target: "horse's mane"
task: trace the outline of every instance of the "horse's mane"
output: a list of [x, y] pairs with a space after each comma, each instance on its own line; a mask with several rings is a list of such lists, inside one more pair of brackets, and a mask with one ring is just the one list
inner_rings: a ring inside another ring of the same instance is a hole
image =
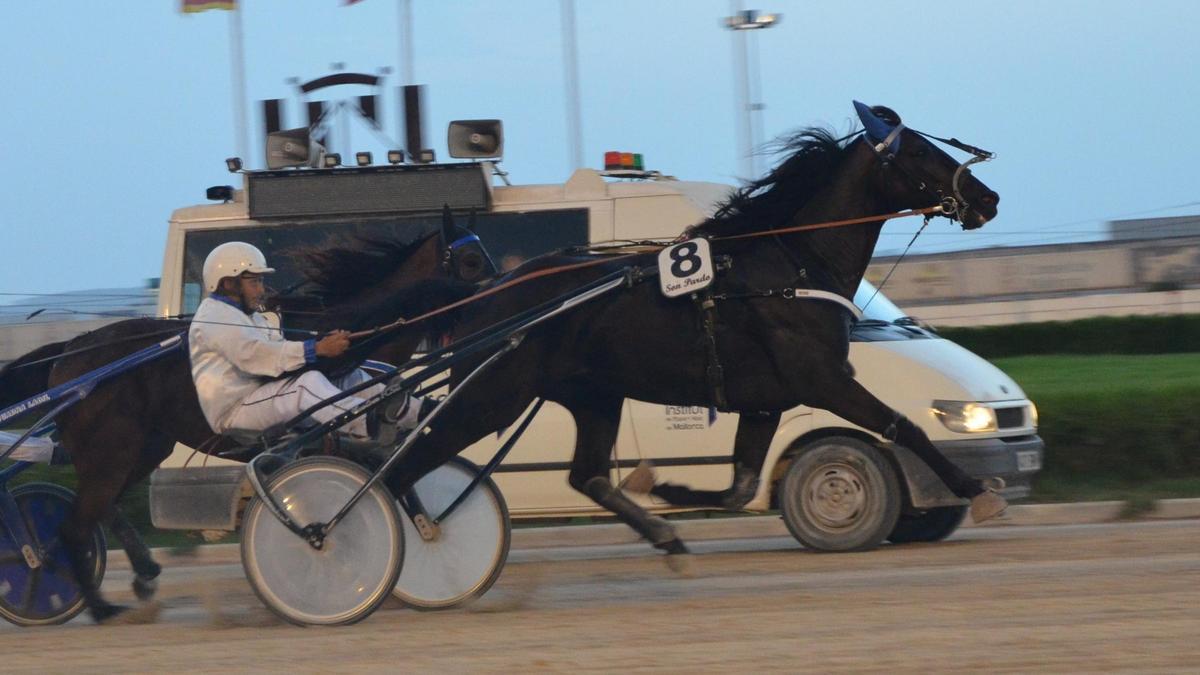
[[828, 129], [813, 127], [803, 129], [774, 143], [774, 150], [778, 153], [791, 152], [789, 156], [764, 177], [746, 184], [721, 203], [713, 217], [687, 230], [713, 236], [731, 235], [767, 229], [791, 218], [820, 189], [829, 183], [847, 153], [847, 146]]
[[331, 304], [345, 299], [363, 289], [379, 283], [388, 277], [420, 247], [433, 233], [405, 242], [367, 235], [355, 235], [345, 236], [325, 246], [315, 247], [299, 247], [287, 253], [298, 261], [301, 272], [312, 285], [305, 289], [308, 294], [314, 295]]

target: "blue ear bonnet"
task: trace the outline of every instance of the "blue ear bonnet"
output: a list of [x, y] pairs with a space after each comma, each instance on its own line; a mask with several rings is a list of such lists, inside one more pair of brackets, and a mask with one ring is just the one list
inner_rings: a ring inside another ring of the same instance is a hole
[[[877, 143], [884, 142], [897, 128], [875, 115], [870, 107], [858, 101], [853, 101], [857, 113], [865, 129], [867, 136]], [[898, 132], [892, 139], [888, 146], [888, 151], [893, 155], [898, 152], [900, 143], [900, 136]]]

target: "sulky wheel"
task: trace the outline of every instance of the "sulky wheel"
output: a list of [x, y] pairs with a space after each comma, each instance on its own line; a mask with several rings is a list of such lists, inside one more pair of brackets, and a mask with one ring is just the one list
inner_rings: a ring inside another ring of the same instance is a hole
[[[394, 588], [403, 558], [404, 539], [394, 499], [381, 482], [371, 488], [324, 539], [319, 550], [281, 523], [258, 497], [252, 500], [243, 517], [241, 549], [243, 565], [249, 582], [265, 605], [286, 621], [303, 625], [337, 625], [354, 623], [370, 615]], [[292, 463], [277, 471], [266, 485], [267, 492], [301, 527], [330, 520], [372, 476], [363, 468], [346, 460], [317, 456]]]
[[[408, 516], [401, 512], [406, 544], [404, 563], [393, 594], [408, 606], [423, 610], [445, 609], [459, 606], [483, 595], [497, 580], [507, 559], [511, 538], [511, 525], [506, 503], [499, 489], [489, 477], [476, 486], [472, 494], [435, 528], [433, 539], [426, 541]], [[415, 491], [429, 518], [436, 518], [463, 492], [480, 470], [472, 463], [460, 457], [455, 457], [417, 482]]]
[[875, 548], [892, 532], [899, 516], [901, 501], [901, 488], [895, 471], [879, 449], [866, 442], [850, 437], [828, 437], [811, 442], [796, 453], [779, 486], [779, 500], [783, 517], [790, 532], [805, 547], [821, 551], [860, 551]]
[[[10, 491], [22, 518], [20, 523], [5, 522], [0, 528], [0, 616], [17, 625], [30, 626], [57, 624], [68, 621], [85, 608], [85, 602], [71, 572], [67, 554], [59, 535], [59, 528], [71, 511], [75, 495], [68, 489], [49, 483], [27, 483]], [[102, 528], [96, 527], [90, 540], [87, 554], [95, 583], [98, 587], [105, 573], [106, 557], [106, 543]], [[21, 528], [33, 543], [34, 551], [23, 551], [14, 538], [12, 528]]]

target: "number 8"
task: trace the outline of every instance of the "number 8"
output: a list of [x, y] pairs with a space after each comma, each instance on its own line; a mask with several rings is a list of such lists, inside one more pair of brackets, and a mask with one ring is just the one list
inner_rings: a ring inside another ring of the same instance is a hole
[[671, 274], [678, 278], [689, 277], [699, 270], [702, 264], [701, 258], [697, 255], [699, 247], [695, 242], [684, 242], [671, 250], [669, 254], [673, 262], [671, 266]]

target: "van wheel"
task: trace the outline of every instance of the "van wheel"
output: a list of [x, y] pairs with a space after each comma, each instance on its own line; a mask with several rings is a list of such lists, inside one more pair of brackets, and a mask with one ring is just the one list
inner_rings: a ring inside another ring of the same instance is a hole
[[860, 551], [876, 548], [894, 529], [900, 514], [901, 498], [899, 482], [895, 470], [877, 448], [857, 439], [846, 437], [829, 437], [808, 444], [795, 456], [781, 482], [779, 498], [783, 518], [790, 532], [805, 547], [821, 551]]
[[967, 514], [968, 505], [931, 508], [917, 515], [901, 515], [888, 540], [894, 543], [937, 542], [945, 539], [958, 529]]

